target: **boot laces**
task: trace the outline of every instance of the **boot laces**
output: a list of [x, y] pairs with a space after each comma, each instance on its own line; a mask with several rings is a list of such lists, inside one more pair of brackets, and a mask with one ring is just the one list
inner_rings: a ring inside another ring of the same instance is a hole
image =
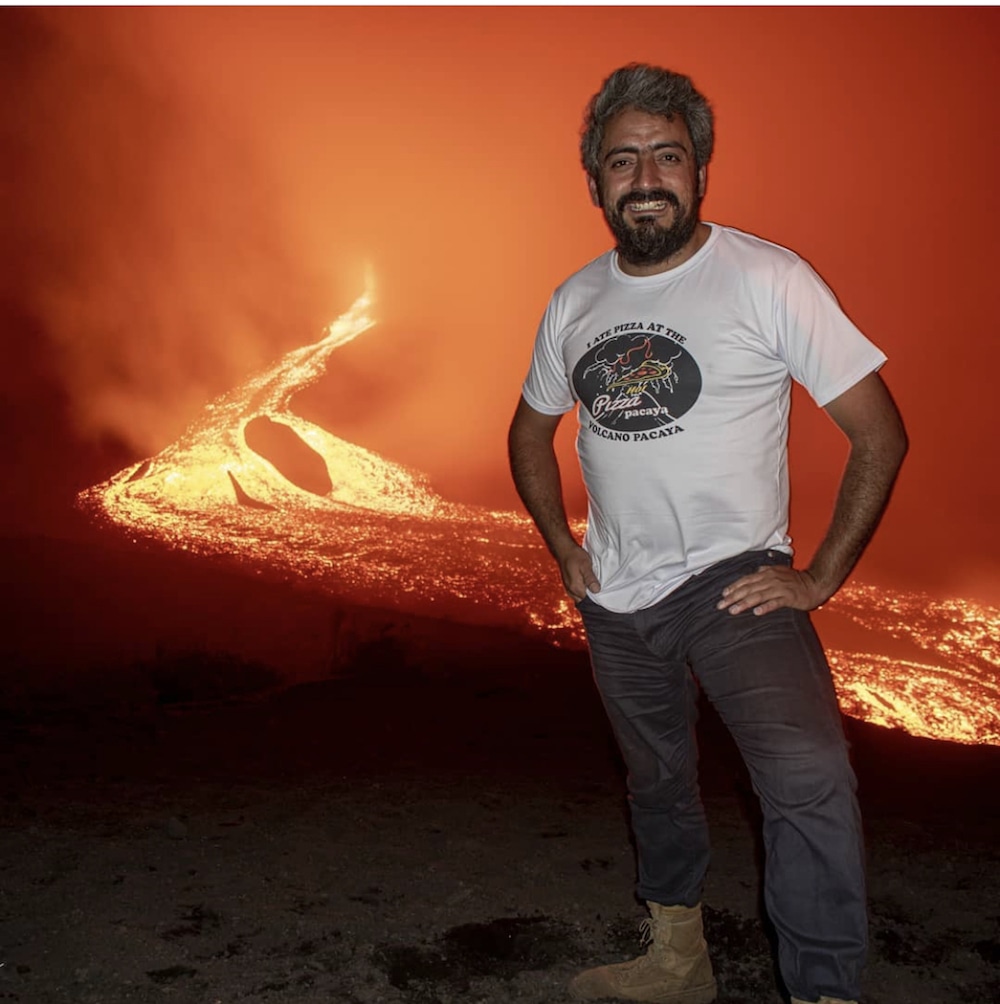
[[654, 925], [651, 918], [646, 918], [640, 924], [640, 947], [644, 947], [652, 943], [654, 939]]

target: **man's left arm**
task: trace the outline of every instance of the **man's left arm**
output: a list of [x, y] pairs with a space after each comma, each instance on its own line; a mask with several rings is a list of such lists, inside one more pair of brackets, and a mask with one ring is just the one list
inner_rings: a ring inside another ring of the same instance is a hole
[[889, 392], [878, 373], [871, 373], [827, 405], [825, 410], [850, 441], [850, 450], [829, 529], [806, 570], [770, 565], [725, 587], [718, 608], [737, 614], [749, 609], [759, 616], [784, 606], [811, 611], [826, 602], [841, 586], [860, 557], [880, 521], [908, 445], [902, 420]]

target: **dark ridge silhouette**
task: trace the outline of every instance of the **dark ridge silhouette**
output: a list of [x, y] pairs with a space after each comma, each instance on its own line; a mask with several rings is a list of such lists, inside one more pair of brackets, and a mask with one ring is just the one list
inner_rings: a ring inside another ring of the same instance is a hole
[[149, 459], [143, 461], [133, 474], [128, 479], [129, 482], [134, 482], [140, 480], [146, 476], [150, 469], [152, 461]]
[[232, 484], [237, 499], [240, 504], [255, 509], [275, 510], [277, 508], [269, 503], [252, 498], [241, 486], [235, 476], [231, 471], [227, 471], [228, 476]]
[[307, 445], [291, 427], [262, 415], [251, 420], [245, 427], [244, 434], [247, 445], [274, 466], [289, 482], [306, 491], [322, 496], [327, 494], [334, 488], [325, 463], [320, 454]]

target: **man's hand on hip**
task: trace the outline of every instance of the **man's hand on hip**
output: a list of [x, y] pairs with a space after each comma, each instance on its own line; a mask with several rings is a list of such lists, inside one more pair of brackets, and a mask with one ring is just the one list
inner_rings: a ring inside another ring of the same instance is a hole
[[756, 572], [738, 579], [723, 590], [717, 609], [727, 609], [733, 615], [752, 609], [755, 615], [763, 615], [780, 608], [785, 607], [802, 610], [814, 610], [829, 599], [829, 595], [816, 581], [808, 571], [778, 565], [761, 567]]
[[565, 588], [573, 600], [578, 602], [585, 598], [588, 591], [595, 592], [600, 591], [600, 584], [594, 572], [590, 556], [581, 546], [574, 544], [566, 553], [559, 556], [558, 560]]

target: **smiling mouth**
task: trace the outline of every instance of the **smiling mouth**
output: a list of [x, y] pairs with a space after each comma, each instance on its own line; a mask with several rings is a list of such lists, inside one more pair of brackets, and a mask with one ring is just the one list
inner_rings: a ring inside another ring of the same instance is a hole
[[635, 214], [663, 212], [669, 204], [665, 199], [658, 201], [632, 202], [627, 204], [626, 208], [631, 212]]

